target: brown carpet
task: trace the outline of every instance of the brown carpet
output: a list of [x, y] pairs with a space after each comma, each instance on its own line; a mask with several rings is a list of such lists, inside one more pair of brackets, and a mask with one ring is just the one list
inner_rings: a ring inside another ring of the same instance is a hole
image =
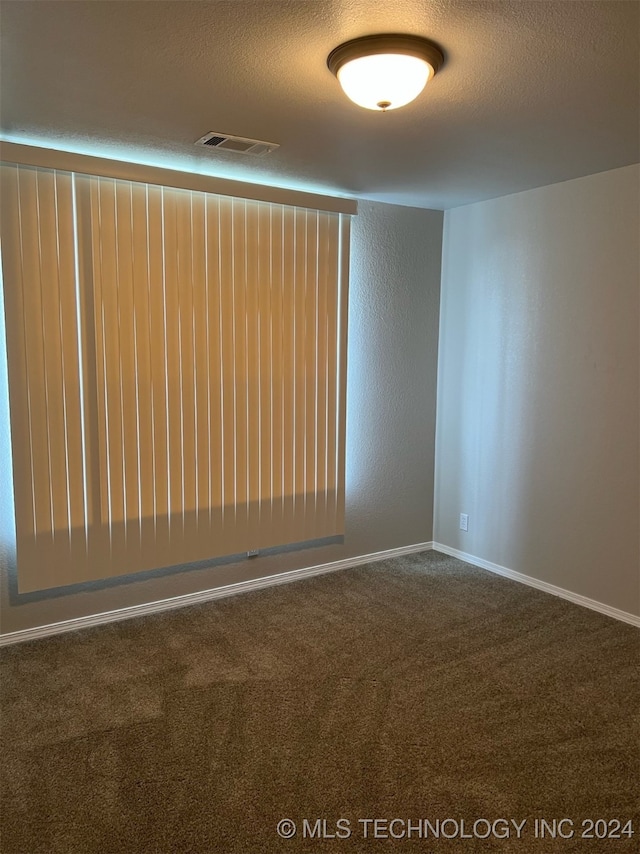
[[[199, 606], [12, 647], [2, 651], [2, 854], [237, 852], [502, 852], [638, 851], [639, 708], [638, 631], [632, 627], [433, 552], [378, 563]], [[580, 838], [598, 818], [597, 832], [616, 835], [616, 822], [634, 821], [635, 837], [604, 840]], [[560, 827], [569, 838], [535, 838], [535, 820], [571, 819]], [[296, 837], [280, 839], [275, 826], [285, 817], [297, 823]]]

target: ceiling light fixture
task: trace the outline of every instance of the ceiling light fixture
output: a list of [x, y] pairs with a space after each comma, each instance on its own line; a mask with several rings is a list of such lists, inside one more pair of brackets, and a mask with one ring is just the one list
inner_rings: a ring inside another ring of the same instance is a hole
[[337, 78], [348, 97], [357, 104], [371, 110], [385, 111], [398, 108], [414, 100], [444, 63], [444, 55], [436, 44], [419, 36], [396, 34], [380, 34], [353, 39], [338, 46], [328, 55], [327, 64], [330, 70]]

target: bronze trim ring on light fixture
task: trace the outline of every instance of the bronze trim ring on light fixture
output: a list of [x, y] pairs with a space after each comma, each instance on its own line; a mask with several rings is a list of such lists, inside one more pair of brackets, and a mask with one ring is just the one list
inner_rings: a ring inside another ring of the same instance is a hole
[[336, 76], [340, 68], [348, 61], [365, 56], [388, 53], [408, 55], [424, 59], [433, 69], [435, 75], [442, 66], [445, 59], [442, 50], [433, 42], [423, 37], [403, 34], [381, 34], [360, 37], [350, 40], [340, 45], [331, 51], [327, 59], [327, 65], [330, 71]]

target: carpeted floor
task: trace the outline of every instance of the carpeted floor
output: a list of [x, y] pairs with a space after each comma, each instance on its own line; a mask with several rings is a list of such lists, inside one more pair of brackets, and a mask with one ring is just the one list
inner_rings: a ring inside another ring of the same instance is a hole
[[[639, 632], [632, 627], [430, 551], [164, 614], [8, 648], [2, 652], [2, 854], [108, 854], [112, 852], [172, 854], [389, 851], [452, 852], [632, 852], [639, 848]], [[298, 827], [292, 839], [278, 837], [277, 824], [287, 817]], [[549, 838], [554, 821], [563, 819], [564, 838]], [[583, 839], [597, 819], [592, 833], [621, 838]], [[632, 819], [635, 836], [621, 833]], [[541, 839], [541, 818], [549, 825]]]

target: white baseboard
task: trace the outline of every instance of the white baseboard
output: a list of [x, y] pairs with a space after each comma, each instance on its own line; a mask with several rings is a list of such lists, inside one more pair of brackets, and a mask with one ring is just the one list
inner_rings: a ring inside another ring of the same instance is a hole
[[230, 584], [216, 588], [102, 613], [86, 616], [0, 635], [0, 647], [43, 638], [63, 633], [203, 603], [253, 590], [257, 590], [302, 579], [422, 551], [434, 550], [457, 558], [478, 567], [538, 589], [640, 628], [640, 617], [561, 588], [437, 542], [430, 541], [344, 559], [328, 563]]
[[433, 550], [452, 556], [478, 567], [522, 583], [588, 608], [629, 624], [640, 627], [640, 617], [578, 594], [507, 568], [434, 541]]
[[292, 582], [305, 578], [349, 568], [417, 552], [432, 550], [433, 542], [426, 542], [344, 559], [328, 563], [235, 583], [207, 590], [93, 615], [86, 616], [0, 635], [0, 647], [12, 644], [39, 639], [59, 634], [127, 619], [149, 615], [201, 603], [250, 591]]

